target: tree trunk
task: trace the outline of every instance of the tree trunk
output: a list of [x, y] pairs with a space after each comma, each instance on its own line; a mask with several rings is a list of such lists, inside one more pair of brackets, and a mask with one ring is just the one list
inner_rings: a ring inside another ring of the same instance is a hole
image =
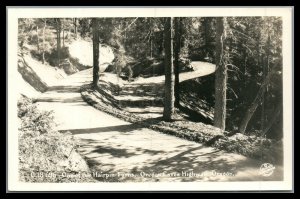
[[[152, 35], [150, 36], [150, 58], [152, 58], [153, 57], [153, 41], [152, 41]], [[152, 34], [152, 33], [151, 33]]]
[[226, 19], [225, 17], [223, 18], [217, 18], [216, 31], [216, 62], [215, 83], [215, 98], [214, 119], [214, 125], [222, 130], [225, 130], [226, 114], [226, 100], [227, 78], [227, 68], [223, 63], [222, 61], [223, 57], [223, 44]]
[[123, 41], [124, 47], [126, 46], [127, 38], [127, 30], [125, 30], [124, 33]]
[[165, 55], [165, 32], [163, 32], [162, 41], [162, 47], [161, 56], [164, 57]]
[[[153, 32], [151, 27], [150, 32], [150, 39], [149, 37], [150, 43], [150, 58], [154, 57], [153, 56]], [[152, 23], [151, 20], [152, 22], [151, 18], [149, 18], [150, 22], [151, 25]]]
[[92, 20], [92, 24], [93, 30], [92, 28], [93, 34], [93, 87], [96, 88], [98, 84], [99, 78], [99, 35], [98, 24], [98, 20], [94, 18]]
[[208, 18], [205, 17], [204, 20], [204, 42], [206, 49], [208, 47], [209, 43], [209, 23]]
[[268, 83], [270, 82], [271, 76], [273, 73], [274, 72], [270, 72], [266, 77], [261, 86], [254, 100], [246, 112], [244, 117], [239, 127], [239, 132], [243, 134], [245, 133], [247, 126], [255, 111], [260, 103], [264, 92]]
[[[268, 35], [267, 44], [265, 49], [266, 53], [266, 59], [264, 63], [263, 61], [263, 78], [265, 79], [266, 75], [267, 76], [269, 68], [269, 59], [270, 39], [269, 32]], [[262, 103], [261, 120], [261, 131], [263, 132], [265, 127], [264, 126], [265, 120], [266, 122], [265, 105], [265, 100], [267, 99], [268, 85], [266, 85], [266, 88], [263, 94], [262, 99]]]
[[61, 33], [61, 22], [59, 18], [57, 20], [56, 18], [57, 25], [56, 23], [57, 27], [57, 62], [59, 68], [60, 66], [60, 59], [61, 43], [61, 35], [60, 37]]
[[262, 132], [262, 133], [261, 137], [262, 136], [266, 135], [273, 125], [274, 123], [280, 115], [283, 105], [281, 100], [277, 106], [276, 110], [274, 112], [273, 116], [268, 125]]
[[247, 61], [248, 59], [247, 52], [248, 51], [244, 50], [244, 56], [243, 71], [243, 75], [244, 73], [243, 78], [243, 89], [246, 89], [247, 84], [246, 83], [247, 68]]
[[38, 29], [39, 31], [38, 26], [36, 26], [36, 30], [37, 40], [37, 48], [38, 52], [40, 52], [39, 43], [39, 38]]
[[63, 32], [63, 47], [65, 47], [65, 34], [64, 25], [62, 30]]
[[[263, 81], [265, 81], [266, 74], [265, 71], [265, 65], [261, 50], [260, 49], [260, 42], [258, 42], [258, 48], [257, 46], [258, 56], [258, 66], [262, 66], [262, 80], [261, 84], [263, 84]], [[264, 127], [265, 108], [264, 98], [265, 88], [262, 92], [261, 103], [261, 131], [263, 131]], [[259, 39], [260, 41], [260, 38]]]
[[[265, 130], [264, 129], [265, 117], [265, 98], [266, 92], [264, 91], [262, 95], [261, 104], [261, 131]], [[265, 70], [265, 66], [263, 66], [263, 79], [265, 79], [266, 74]]]
[[77, 18], [74, 18], [74, 30], [75, 38], [77, 38]]
[[42, 60], [43, 65], [45, 62], [45, 33], [47, 22], [47, 21], [45, 18], [44, 20], [43, 35], [43, 45]]
[[174, 55], [174, 64], [175, 82], [175, 88], [174, 86], [175, 94], [175, 107], [179, 107], [180, 98], [179, 77], [179, 62], [180, 44], [180, 37], [179, 32], [180, 24], [180, 20], [177, 16], [174, 20], [175, 24], [175, 33], [174, 38], [175, 42]]
[[164, 107], [163, 116], [164, 120], [169, 121], [173, 120], [174, 110], [174, 79], [173, 58], [173, 18], [167, 17], [169, 18], [166, 18], [164, 30], [165, 36], [164, 42], [165, 46], [165, 58], [164, 62], [165, 72], [165, 92]]
[[247, 61], [248, 57], [246, 48], [245, 48], [242, 44], [237, 47], [243, 50], [241, 52], [242, 56], [242, 59], [243, 61], [241, 65], [241, 83], [240, 88], [239, 86], [240, 92], [240, 96], [238, 104], [239, 103], [244, 103], [248, 101], [248, 99], [247, 92], [248, 94], [247, 85]]

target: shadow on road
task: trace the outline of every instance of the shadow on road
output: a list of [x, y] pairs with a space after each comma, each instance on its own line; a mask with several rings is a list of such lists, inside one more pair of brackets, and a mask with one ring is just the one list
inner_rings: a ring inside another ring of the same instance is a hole
[[61, 97], [41, 97], [43, 98], [39, 98], [34, 101], [37, 102], [53, 102], [68, 103], [73, 103], [82, 102], [82, 98], [80, 97], [73, 97], [69, 98]]
[[70, 132], [75, 135], [78, 134], [98, 133], [113, 132], [129, 132], [143, 128], [142, 127], [142, 126], [135, 124], [128, 124], [124, 125], [118, 125], [106, 127], [89, 128], [81, 129], [76, 129], [60, 130], [61, 133]]
[[49, 88], [48, 88], [47, 92], [52, 91], [50, 92], [65, 93], [70, 93], [79, 92], [80, 88], [81, 87], [75, 86], [53, 86]]

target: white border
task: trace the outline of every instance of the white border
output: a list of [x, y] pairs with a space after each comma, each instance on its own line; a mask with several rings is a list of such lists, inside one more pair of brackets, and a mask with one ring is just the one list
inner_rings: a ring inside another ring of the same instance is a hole
[[[232, 7], [214, 8], [209, 7], [203, 8], [180, 8], [176, 7], [138, 8], [83, 8], [73, 7], [69, 8], [63, 7], [37, 7], [33, 8], [15, 7], [7, 7], [7, 19], [8, 25], [7, 29], [8, 53], [7, 61], [8, 95], [8, 160], [8, 191], [117, 191], [151, 191], [155, 190], [160, 191], [231, 191], [242, 190], [246, 191], [253, 190], [257, 191], [270, 190], [293, 190], [293, 155], [292, 100], [292, 70], [293, 66], [292, 41], [292, 22], [293, 7], [283, 7], [269, 8], [265, 7], [253, 8], [236, 8]], [[192, 182], [170, 183], [89, 183], [22, 183], [18, 182], [18, 137], [16, 121], [17, 121], [17, 89], [17, 85], [14, 81], [17, 73], [17, 50], [18, 18], [39, 18], [46, 17], [50, 18], [57, 17], [167, 17], [169, 16], [179, 17], [214, 16], [281, 16], [283, 20], [283, 88], [284, 118], [283, 122], [284, 126], [284, 180], [279, 182]]]

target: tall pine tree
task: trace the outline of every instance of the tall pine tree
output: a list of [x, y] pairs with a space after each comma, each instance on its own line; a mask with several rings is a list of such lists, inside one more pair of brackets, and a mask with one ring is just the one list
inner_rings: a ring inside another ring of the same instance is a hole
[[97, 87], [99, 79], [99, 32], [98, 23], [98, 19], [94, 18], [92, 20], [93, 41], [93, 87]]
[[165, 56], [164, 64], [165, 70], [165, 92], [164, 107], [163, 116], [164, 120], [169, 121], [173, 119], [174, 111], [174, 78], [173, 57], [173, 18], [167, 18], [165, 19], [164, 32]]
[[221, 18], [217, 18], [216, 25], [216, 63], [215, 84], [215, 99], [214, 120], [214, 125], [222, 130], [225, 130], [226, 116], [226, 100], [227, 78], [227, 67], [224, 63], [223, 61], [224, 49], [224, 41], [226, 33], [225, 30], [226, 23], [226, 19], [227, 18], [223, 17]]

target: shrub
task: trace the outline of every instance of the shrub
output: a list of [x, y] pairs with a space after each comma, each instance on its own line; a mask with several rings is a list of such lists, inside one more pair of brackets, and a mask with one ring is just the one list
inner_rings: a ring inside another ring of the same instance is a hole
[[[55, 66], [59, 65], [57, 64], [58, 58], [57, 50], [58, 49], [54, 48], [49, 55], [49, 57], [47, 59], [50, 65]], [[61, 47], [60, 52], [60, 59], [61, 61], [70, 57], [69, 52], [69, 48], [67, 47]]]
[[[48, 111], [39, 111], [30, 99], [22, 95], [18, 103], [18, 116], [21, 121], [21, 125], [19, 129], [19, 173], [20, 181], [31, 182], [72, 182], [93, 181], [92, 177], [81, 176], [74, 178], [69, 178], [62, 175], [62, 173], [75, 174], [84, 172], [89, 174], [89, 170], [84, 160], [76, 153], [77, 143], [71, 133], [61, 133], [53, 129], [55, 124], [53, 119], [52, 113]], [[51, 173], [56, 175], [49, 177], [44, 174]], [[42, 172], [44, 175], [36, 175]]]
[[19, 130], [23, 132], [25, 134], [40, 135], [38, 134], [46, 133], [52, 131], [53, 128], [55, 124], [53, 119], [52, 112], [46, 111], [42, 111], [38, 110], [36, 106], [34, 105], [30, 99], [24, 96], [21, 96], [21, 98], [18, 102], [18, 116], [21, 120], [21, 126]]
[[234, 152], [263, 161], [267, 161], [274, 164], [282, 164], [282, 160], [283, 150], [281, 141], [277, 141], [269, 139], [264, 137], [256, 136], [255, 135], [249, 136], [238, 133], [236, 135], [229, 137], [224, 137], [215, 142], [213, 146], [217, 148], [222, 149], [229, 152]]

